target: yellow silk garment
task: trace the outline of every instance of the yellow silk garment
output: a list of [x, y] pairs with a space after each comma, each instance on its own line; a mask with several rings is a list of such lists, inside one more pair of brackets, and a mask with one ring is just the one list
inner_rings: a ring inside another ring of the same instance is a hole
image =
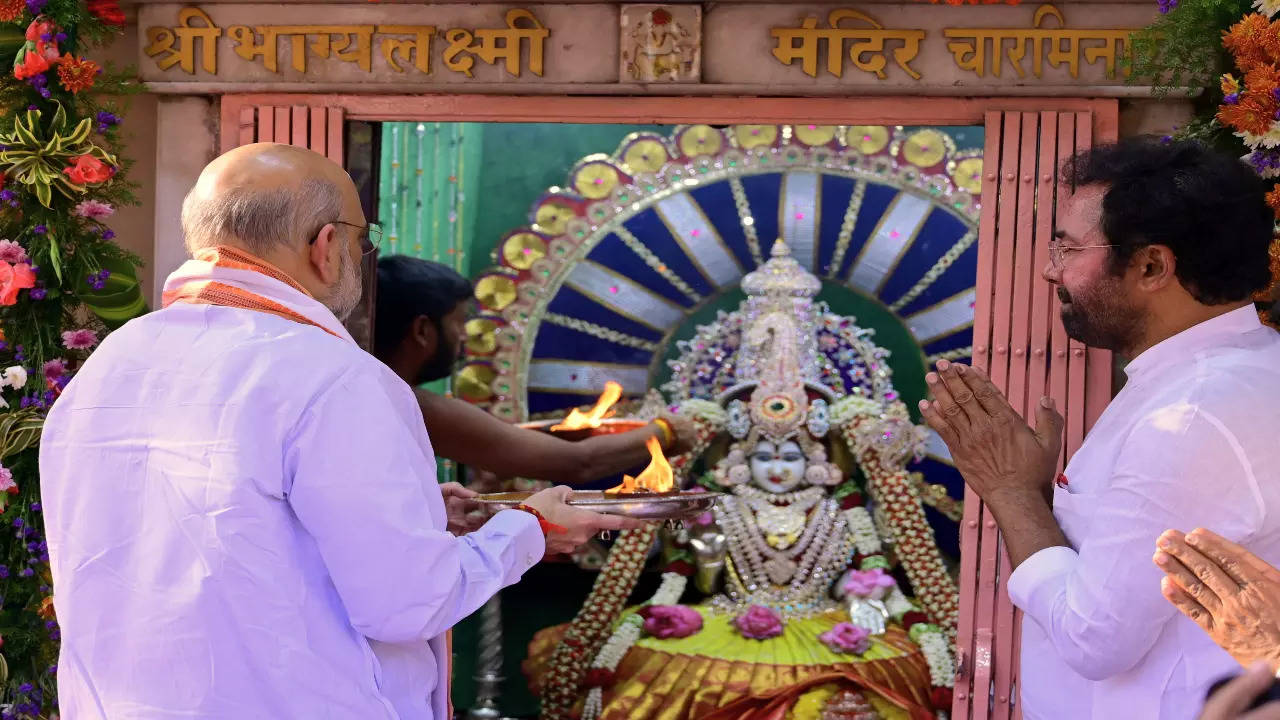
[[[834, 653], [817, 638], [839, 622], [848, 622], [848, 614], [840, 610], [808, 618], [788, 620], [783, 635], [761, 641], [744, 637], [731, 624], [732, 617], [694, 606], [703, 617], [703, 630], [686, 638], [661, 639], [643, 636], [621, 661], [612, 686], [605, 688], [602, 720], [699, 720], [726, 706], [777, 697], [792, 689], [796, 701], [824, 685], [807, 682], [828, 674], [847, 686], [861, 690], [883, 718], [895, 720], [917, 717], [928, 707], [931, 684], [927, 663], [922, 653], [900, 628], [891, 627], [882, 635], [872, 638], [870, 648], [860, 655]], [[564, 625], [541, 631], [531, 643], [526, 669], [536, 690], [546, 663], [564, 631]], [[635, 611], [634, 607], [624, 612], [620, 620]], [[811, 697], [801, 708], [814, 704]]]

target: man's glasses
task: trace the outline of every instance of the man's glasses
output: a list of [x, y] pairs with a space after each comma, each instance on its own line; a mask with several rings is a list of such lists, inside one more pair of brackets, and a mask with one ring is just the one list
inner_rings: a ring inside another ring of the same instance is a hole
[[1061, 269], [1064, 265], [1064, 259], [1067, 253], [1086, 250], [1087, 249], [1116, 247], [1116, 244], [1087, 245], [1083, 246], [1065, 246], [1056, 240], [1051, 240], [1048, 245], [1048, 249], [1049, 261], [1054, 268]]
[[[359, 239], [362, 255], [362, 257], [367, 256], [374, 252], [380, 246], [382, 238], [382, 229], [377, 223], [370, 223], [367, 225], [358, 225], [337, 219], [330, 222], [333, 224], [340, 224], [355, 228], [361, 231], [359, 235]], [[316, 237], [314, 234], [307, 244], [314, 244]]]
[[382, 229], [377, 223], [370, 223], [364, 226], [359, 225], [340, 220], [335, 220], [332, 222], [355, 228], [361, 231], [359, 237], [362, 256], [367, 256], [380, 247], [382, 236]]

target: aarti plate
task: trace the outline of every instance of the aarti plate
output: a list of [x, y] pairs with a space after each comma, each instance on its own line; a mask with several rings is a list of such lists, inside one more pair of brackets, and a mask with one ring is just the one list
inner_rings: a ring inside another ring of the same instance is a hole
[[548, 433], [565, 440], [574, 441], [579, 441], [590, 437], [622, 433], [641, 428], [646, 426], [648, 422], [641, 420], [622, 418], [610, 418], [602, 421], [599, 426], [568, 430], [552, 430], [552, 427], [562, 422], [561, 420], [546, 420], [521, 423], [517, 427]]
[[[603, 491], [575, 490], [569, 501], [570, 505], [598, 513], [616, 515], [645, 520], [674, 520], [688, 518], [710, 510], [722, 493], [681, 491], [669, 494], [647, 493], [607, 493]], [[533, 494], [532, 490], [481, 495], [475, 499], [483, 505], [496, 511], [513, 508], [527, 500]]]

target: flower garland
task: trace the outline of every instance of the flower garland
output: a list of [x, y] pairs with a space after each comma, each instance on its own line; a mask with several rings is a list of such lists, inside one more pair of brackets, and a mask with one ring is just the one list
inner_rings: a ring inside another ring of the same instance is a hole
[[[603, 710], [603, 689], [612, 683], [617, 666], [641, 635], [646, 619], [639, 611], [623, 620], [600, 649], [587, 674], [586, 683], [590, 688], [580, 720], [595, 720]], [[646, 606], [669, 606], [677, 602], [683, 593], [688, 579], [680, 574], [668, 572], [663, 574], [660, 586]]]
[[652, 525], [641, 529], [624, 531], [613, 547], [582, 608], [571, 622], [548, 664], [547, 679], [541, 696], [542, 716], [545, 720], [571, 720], [581, 684], [586, 676], [590, 660], [598, 655], [599, 650], [612, 632], [614, 623], [621, 611], [644, 565], [647, 554], [658, 531]]
[[118, 109], [103, 102], [137, 88], [126, 76], [105, 71], [86, 51], [116, 34], [125, 21], [115, 0], [0, 0], [0, 46], [11, 61], [0, 83], [0, 492], [0, 525], [7, 530], [0, 539], [0, 683], [0, 720], [56, 718], [56, 664], [60, 632], [53, 609], [51, 581], [39, 496], [37, 444], [45, 413], [105, 332], [146, 310], [136, 278], [138, 259], [112, 242], [113, 232], [103, 224], [117, 206], [134, 202], [121, 160]]
[[958, 618], [958, 590], [946, 570], [924, 513], [922, 502], [906, 470], [887, 468], [875, 446], [865, 439], [878, 435], [878, 418], [858, 414], [841, 425], [841, 431], [854, 452], [868, 479], [868, 488], [888, 516], [897, 553], [917, 596], [932, 615], [950, 634], [954, 632]]
[[[1265, 180], [1280, 180], [1280, 20], [1274, 19], [1280, 11], [1280, 3], [1273, 0], [1199, 0], [1181, 3], [1176, 0], [1158, 0], [1159, 20], [1134, 35], [1133, 81], [1152, 84], [1160, 94], [1184, 87], [1199, 91], [1194, 119], [1165, 138], [1197, 139], [1243, 157]], [[1269, 256], [1272, 283], [1254, 297], [1261, 320], [1280, 329], [1280, 305], [1275, 304], [1280, 295], [1280, 237], [1271, 245]], [[1280, 183], [1273, 182], [1266, 199], [1280, 223]]]

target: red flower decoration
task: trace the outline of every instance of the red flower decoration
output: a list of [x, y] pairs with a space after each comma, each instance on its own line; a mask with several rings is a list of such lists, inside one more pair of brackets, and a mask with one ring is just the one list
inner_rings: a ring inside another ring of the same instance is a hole
[[53, 36], [58, 32], [57, 26], [50, 20], [42, 18], [38, 18], [28, 25], [28, 27], [25, 32], [25, 39], [30, 42], [35, 43], [43, 42], [42, 36], [46, 35]]
[[48, 71], [52, 67], [49, 61], [42, 53], [35, 51], [28, 51], [23, 54], [23, 59], [21, 64], [15, 65], [13, 72], [15, 78], [19, 80], [25, 80]]
[[930, 699], [932, 707], [936, 710], [950, 709], [952, 705], [952, 698], [953, 692], [951, 688], [943, 687], [934, 687], [930, 694]]
[[16, 304], [19, 290], [34, 288], [36, 277], [29, 264], [23, 263], [12, 265], [6, 262], [0, 262], [0, 306], [10, 306]]
[[69, 54], [65, 54], [58, 69], [58, 75], [61, 83], [65, 89], [74, 94], [93, 86], [96, 76], [101, 69], [95, 62], [81, 58], [76, 58]]
[[675, 560], [668, 564], [663, 570], [663, 572], [671, 572], [679, 574], [686, 577], [691, 577], [695, 572], [695, 567], [686, 561], [682, 560]]
[[844, 497], [841, 501], [841, 509], [845, 510], [863, 506], [865, 504], [865, 500], [861, 493], [855, 491]]
[[651, 14], [651, 20], [654, 25], [665, 25], [671, 22], [672, 18], [671, 14], [667, 11], [662, 9], [656, 9]]
[[909, 631], [911, 627], [917, 624], [929, 622], [926, 614], [918, 611], [909, 611], [903, 615], [901, 623], [904, 630]]
[[88, 0], [87, 7], [90, 13], [107, 25], [122, 26], [126, 25], [126, 19], [118, 4], [118, 0]]
[[112, 177], [114, 170], [94, 156], [88, 154], [75, 157], [72, 165], [64, 169], [64, 173], [68, 175], [72, 182], [82, 185], [104, 182]]
[[584, 680], [584, 684], [587, 688], [600, 687], [602, 688], [612, 686], [616, 679], [614, 671], [603, 668], [593, 668], [588, 671]]

